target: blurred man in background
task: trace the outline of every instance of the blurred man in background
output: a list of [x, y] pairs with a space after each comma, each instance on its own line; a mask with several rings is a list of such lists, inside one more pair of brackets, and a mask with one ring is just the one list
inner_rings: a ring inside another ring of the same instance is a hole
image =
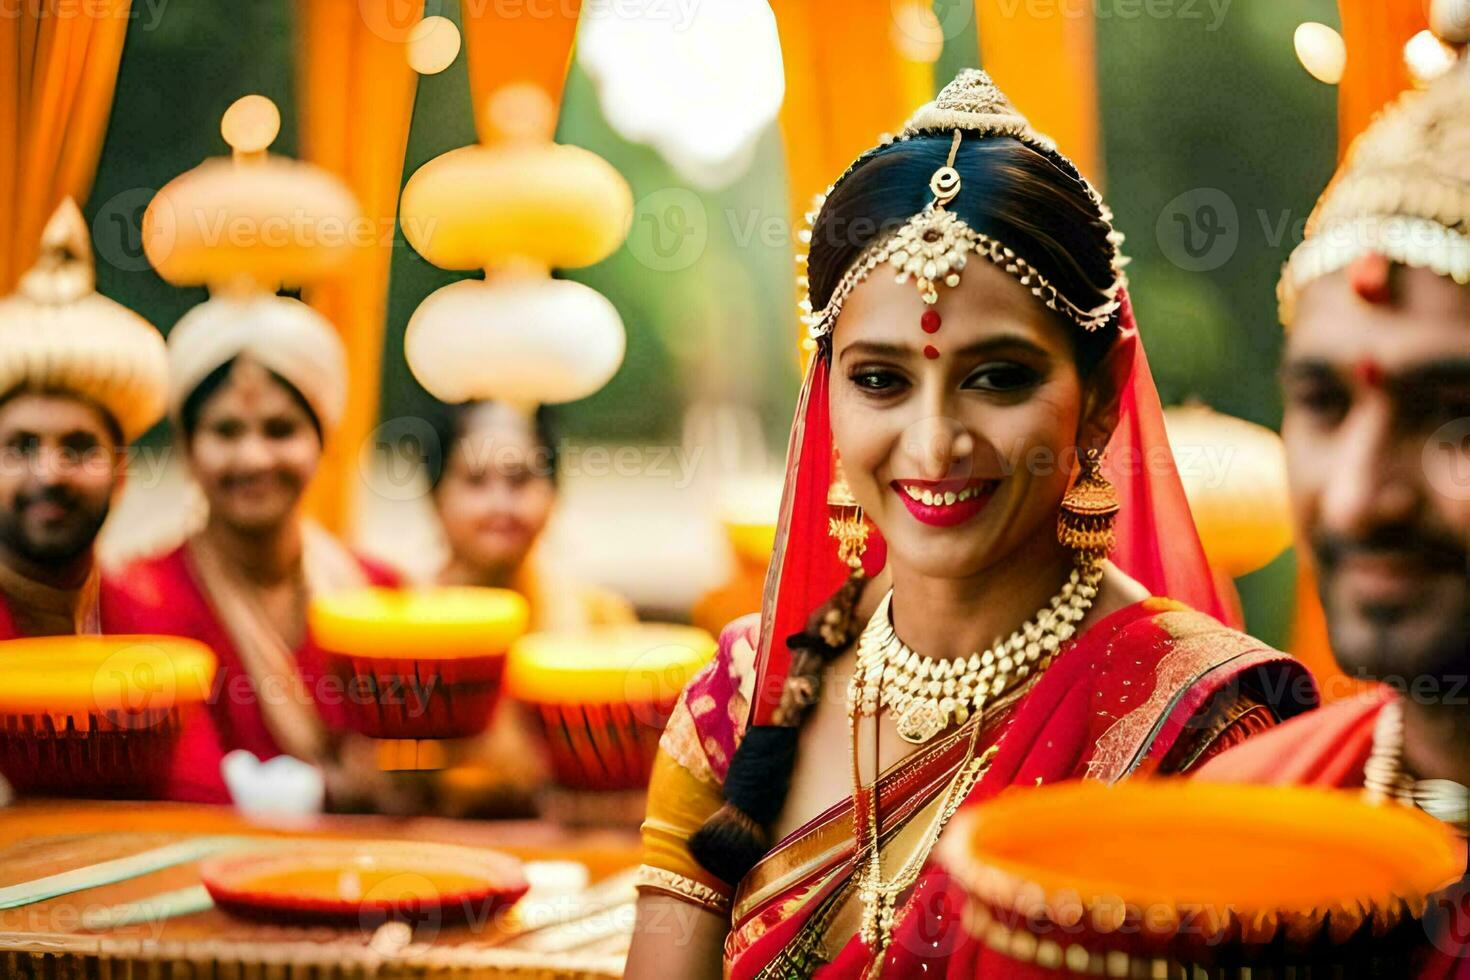
[[74, 202], [66, 200], [47, 226], [36, 266], [23, 277], [15, 294], [0, 301], [0, 638], [99, 632], [108, 624], [111, 591], [102, 588], [93, 555], [93, 544], [123, 479], [127, 445], [161, 417], [164, 405], [167, 365], [164, 342], [155, 328], [136, 314], [95, 292], [91, 251], [85, 224]]
[[1290, 331], [1283, 371], [1285, 414], [1283, 425], [1296, 518], [1316, 571], [1335, 656], [1347, 674], [1382, 682], [1378, 689], [1307, 715], [1220, 757], [1202, 770], [1202, 778], [1363, 788], [1370, 797], [1415, 805], [1465, 832], [1470, 793], [1470, 509], [1470, 191], [1470, 65], [1460, 64], [1426, 91], [1407, 94], [1359, 137], [1308, 223], [1306, 238], [1291, 256], [1281, 281], [1282, 316]]

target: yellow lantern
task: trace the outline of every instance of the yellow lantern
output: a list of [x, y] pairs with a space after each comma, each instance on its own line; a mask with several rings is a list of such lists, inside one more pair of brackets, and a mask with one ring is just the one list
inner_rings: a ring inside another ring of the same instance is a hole
[[1292, 534], [1284, 450], [1280, 437], [1268, 428], [1216, 412], [1205, 406], [1193, 405], [1165, 410], [1165, 422], [1176, 463], [1208, 560], [1215, 569], [1235, 578], [1261, 568], [1280, 555], [1290, 543]]
[[550, 269], [582, 267], [602, 260], [622, 243], [632, 220], [632, 194], [625, 180], [605, 161], [587, 150], [550, 141], [554, 118], [546, 94], [525, 83], [501, 90], [486, 108], [490, 142], [459, 148], [428, 162], [409, 179], [400, 202], [400, 221], [408, 241], [426, 259], [446, 269], [485, 269], [485, 281], [465, 280], [442, 288], [425, 299], [408, 322], [404, 353], [415, 376], [433, 395], [449, 403], [491, 398], [523, 403], [571, 401], [589, 395], [606, 383], [621, 363], [625, 344], [622, 324], [613, 305], [594, 290], [574, 282], [550, 279]]
[[268, 98], [246, 95], [231, 106], [222, 119], [221, 131], [232, 150], [231, 158], [211, 158], [167, 183], [150, 202], [142, 221], [143, 252], [159, 275], [174, 286], [207, 285], [213, 290], [274, 292], [283, 285], [298, 287], [341, 269], [357, 242], [362, 224], [360, 206], [344, 183], [321, 168], [265, 152], [279, 131], [279, 112]]

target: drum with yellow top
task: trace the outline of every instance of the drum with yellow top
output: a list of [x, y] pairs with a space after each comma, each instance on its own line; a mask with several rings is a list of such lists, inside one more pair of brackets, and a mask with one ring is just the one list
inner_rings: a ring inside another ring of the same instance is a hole
[[566, 788], [581, 790], [619, 790], [646, 787], [660, 736], [682, 688], [714, 655], [716, 644], [709, 632], [688, 626], [645, 623], [590, 628], [585, 630], [528, 634], [511, 647], [506, 685], [511, 695], [529, 706], [541, 722], [557, 780]]
[[1086, 976], [1125, 977], [1296, 978], [1413, 976], [1406, 964], [1424, 952], [1426, 933], [1421, 918], [1433, 894], [1458, 879], [1465, 866], [1463, 845], [1446, 826], [1413, 808], [1365, 803], [1358, 793], [1310, 788], [1220, 785], [1171, 781], [1137, 781], [1115, 786], [1082, 782], [1012, 791], [958, 814], [937, 849], [939, 860], [967, 892], [964, 923], [976, 945], [975, 975], [1002, 975], [1015, 980]]
[[109, 798], [146, 798], [162, 796], [180, 734], [191, 713], [201, 709], [210, 692], [217, 660], [207, 646], [175, 636], [50, 636], [0, 642], [0, 772], [22, 795], [58, 795]]
[[329, 671], [344, 681], [343, 724], [357, 733], [382, 739], [450, 739], [478, 735], [488, 726], [501, 690], [506, 650], [527, 629], [529, 608], [523, 597], [509, 590], [463, 587], [427, 587], [415, 589], [365, 588], [314, 597], [308, 616], [312, 635], [325, 654]]

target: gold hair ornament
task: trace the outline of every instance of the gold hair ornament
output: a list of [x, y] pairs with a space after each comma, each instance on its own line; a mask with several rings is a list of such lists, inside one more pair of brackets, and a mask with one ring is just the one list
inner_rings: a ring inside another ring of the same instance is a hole
[[[1035, 132], [983, 70], [969, 69], [961, 72], [932, 102], [919, 109], [896, 138], [901, 141], [947, 129], [954, 133], [946, 163], [931, 175], [929, 188], [934, 198], [895, 232], [872, 243], [842, 276], [822, 310], [811, 308], [805, 255], [798, 256], [802, 319], [813, 341], [829, 333], [851, 291], [882, 265], [889, 265], [900, 283], [913, 279], [927, 307], [937, 303], [940, 285], [955, 287], [971, 253], [978, 254], [1017, 279], [1048, 307], [1090, 332], [1111, 322], [1120, 306], [1118, 294], [1127, 282], [1122, 270], [1127, 260], [1119, 251], [1123, 236], [1112, 227], [1112, 215], [1095, 190], [1047, 138]], [[1109, 230], [1113, 282], [1104, 290], [1107, 300], [1092, 308], [1081, 308], [1067, 299], [1037, 269], [1002, 242], [973, 229], [961, 217], [945, 208], [961, 193], [961, 178], [953, 163], [966, 132], [982, 136], [1011, 136], [1044, 154], [1083, 186]], [[811, 243], [811, 228], [833, 187], [815, 200], [799, 238], [804, 245]], [[937, 316], [926, 319], [924, 329], [931, 334], [938, 329]], [[867, 154], [863, 155], [833, 184], [840, 183]], [[879, 146], [893, 142], [893, 136], [885, 135]]]

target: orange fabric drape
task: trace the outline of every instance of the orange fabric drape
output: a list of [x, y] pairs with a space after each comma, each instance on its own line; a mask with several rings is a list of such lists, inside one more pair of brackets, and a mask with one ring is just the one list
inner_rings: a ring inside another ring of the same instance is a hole
[[359, 453], [378, 422], [382, 353], [395, 216], [418, 77], [408, 65], [405, 42], [409, 29], [423, 17], [423, 0], [300, 0], [301, 156], [344, 179], [361, 204], [368, 247], [356, 249], [346, 271], [305, 291], [305, 299], [338, 327], [346, 346], [349, 383], [347, 403], [341, 426], [328, 447], [308, 499], [308, 511], [327, 528], [339, 533], [352, 525]]
[[933, 96], [932, 67], [905, 59], [892, 32], [902, 29], [893, 0], [770, 0], [777, 22], [783, 60], [786, 90], [780, 114], [793, 216], [798, 226], [815, 195], [825, 190], [860, 153], [876, 145], [883, 132], [896, 132], [914, 109]]
[[1294, 617], [1289, 652], [1308, 667], [1317, 680], [1324, 703], [1351, 697], [1372, 689], [1372, 684], [1350, 678], [1340, 669], [1330, 648], [1325, 615], [1319, 599], [1315, 577], [1307, 563], [1299, 557]]
[[1339, 0], [1341, 27], [1347, 54], [1343, 77], [1339, 84], [1339, 155], [1345, 152], [1351, 141], [1383, 106], [1411, 85], [1404, 58], [1404, 46], [1411, 37], [1428, 26], [1425, 0]]
[[571, 59], [580, 9], [580, 0], [569, 0], [545, 5], [533, 15], [528, 12], [519, 17], [494, 17], [496, 5], [482, 0], [466, 0], [461, 7], [471, 92], [477, 127], [482, 139], [489, 138], [484, 129], [485, 109], [490, 96], [501, 87], [514, 82], [531, 82], [545, 90], [559, 109], [566, 75]]
[[1006, 10], [997, 0], [976, 0], [981, 64], [1036, 130], [1051, 137], [1088, 179], [1100, 186], [1103, 178], [1098, 118], [1094, 17], [1091, 4], [1021, 4]]
[[131, 9], [131, 0], [106, 0], [81, 4], [66, 0], [14, 0], [0, 4], [0, 217], [0, 294], [8, 293], [36, 258], [41, 230], [57, 206], [68, 196], [84, 202], [90, 190], [108, 120]]

